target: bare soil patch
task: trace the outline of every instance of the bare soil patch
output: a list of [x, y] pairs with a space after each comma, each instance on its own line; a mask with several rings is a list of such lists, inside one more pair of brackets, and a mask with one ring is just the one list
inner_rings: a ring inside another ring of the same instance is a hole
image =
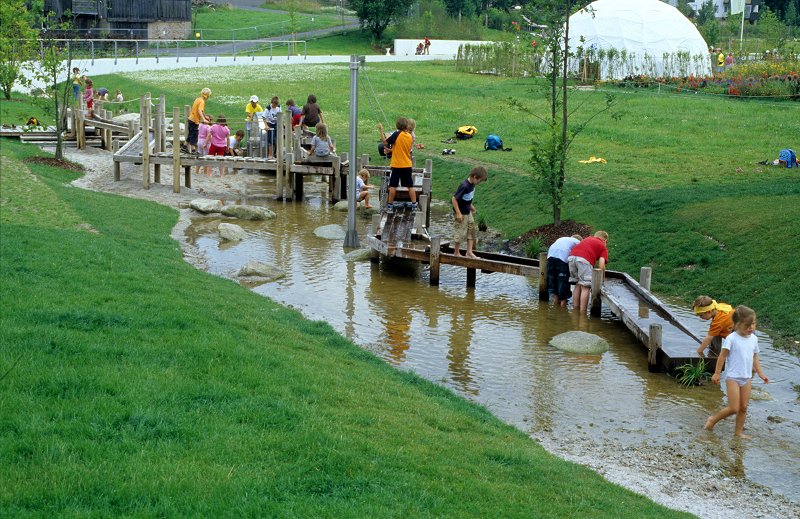
[[30, 157], [30, 162], [47, 165], [47, 166], [58, 167], [66, 169], [77, 172], [84, 172], [85, 170], [84, 166], [80, 164], [67, 160], [59, 160], [54, 158], [48, 157]]
[[592, 234], [592, 228], [588, 225], [570, 220], [566, 220], [557, 225], [551, 224], [545, 225], [532, 229], [517, 237], [509, 241], [509, 247], [513, 250], [522, 249], [525, 244], [533, 239], [539, 239], [544, 247], [548, 247], [560, 237], [569, 236], [576, 234], [580, 234], [584, 238]]

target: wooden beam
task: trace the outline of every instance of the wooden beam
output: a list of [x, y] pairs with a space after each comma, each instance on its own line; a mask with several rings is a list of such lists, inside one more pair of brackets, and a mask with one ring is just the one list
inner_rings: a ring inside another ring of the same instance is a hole
[[592, 273], [591, 297], [590, 304], [590, 315], [595, 316], [600, 316], [601, 312], [601, 295], [603, 280], [603, 272], [601, 269], [595, 268]]
[[659, 324], [651, 324], [649, 328], [648, 359], [648, 370], [651, 372], [657, 372], [659, 371], [657, 363], [658, 357], [657, 352], [662, 348], [662, 326]]
[[430, 258], [429, 262], [430, 266], [429, 272], [430, 282], [430, 286], [438, 286], [440, 278], [440, 265], [441, 245], [441, 241], [439, 237], [434, 237], [431, 239], [430, 250]]
[[466, 286], [469, 288], [470, 287], [475, 287], [476, 283], [476, 274], [477, 270], [474, 268], [467, 268]]
[[172, 167], [173, 175], [173, 193], [180, 193], [180, 170], [181, 166], [180, 149], [180, 134], [179, 130], [180, 126], [180, 109], [176, 104], [173, 108], [172, 160], [173, 159]]
[[150, 104], [151, 96], [149, 92], [141, 98], [140, 103], [141, 108], [140, 115], [142, 134], [142, 180], [144, 189], [149, 189], [150, 185], [150, 112]]
[[539, 270], [538, 281], [539, 285], [538, 294], [540, 301], [549, 301], [549, 294], [547, 276], [547, 252], [543, 252], [539, 254]]

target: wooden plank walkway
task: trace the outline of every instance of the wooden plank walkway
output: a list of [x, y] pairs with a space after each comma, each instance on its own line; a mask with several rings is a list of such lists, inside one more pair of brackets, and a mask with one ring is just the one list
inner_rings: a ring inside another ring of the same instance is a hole
[[[695, 362], [700, 358], [695, 351], [701, 340], [671, 312], [668, 307], [628, 274], [623, 272], [607, 271], [605, 281], [597, 292], [596, 307], [592, 308], [592, 315], [599, 315], [601, 302], [627, 327], [646, 349], [649, 368], [653, 371], [672, 371], [679, 365]], [[467, 286], [474, 287], [478, 270], [484, 273], [498, 272], [539, 279], [539, 300], [549, 301], [546, 278], [546, 254], [541, 254], [538, 259], [484, 252], [476, 252], [476, 259], [453, 255], [453, 248], [437, 239], [415, 233], [415, 221], [420, 213], [403, 208], [393, 214], [377, 214], [373, 226], [375, 233], [367, 238], [371, 249], [383, 257], [396, 257], [429, 264], [430, 285], [439, 285], [439, 271], [441, 265], [450, 265], [467, 269]], [[713, 370], [715, 359], [709, 359]]]

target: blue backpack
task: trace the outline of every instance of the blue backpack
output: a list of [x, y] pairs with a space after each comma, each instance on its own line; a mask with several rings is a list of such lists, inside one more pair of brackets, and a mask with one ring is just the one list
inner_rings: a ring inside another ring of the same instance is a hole
[[498, 135], [494, 134], [487, 135], [484, 145], [484, 151], [492, 150], [511, 151], [511, 148], [504, 148], [502, 140]]

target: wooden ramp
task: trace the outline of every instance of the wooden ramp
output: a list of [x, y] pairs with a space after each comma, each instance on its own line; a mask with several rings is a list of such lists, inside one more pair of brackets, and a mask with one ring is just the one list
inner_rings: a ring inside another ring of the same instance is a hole
[[[648, 363], [652, 370], [665, 369], [672, 372], [679, 365], [695, 362], [699, 359], [696, 349], [702, 340], [684, 325], [680, 321], [662, 302], [629, 275], [622, 272], [608, 271], [600, 293], [601, 300], [643, 344], [648, 349]], [[715, 359], [711, 358], [711, 370], [714, 366]]]

